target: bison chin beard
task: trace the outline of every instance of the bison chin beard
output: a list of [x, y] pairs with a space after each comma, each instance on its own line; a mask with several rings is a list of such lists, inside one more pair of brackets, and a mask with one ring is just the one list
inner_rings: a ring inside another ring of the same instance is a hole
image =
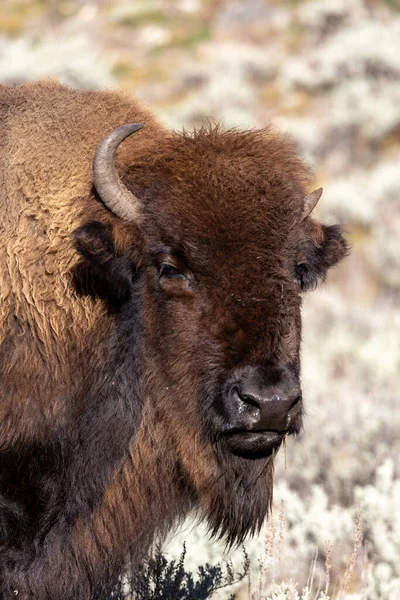
[[218, 474], [202, 502], [204, 509], [204, 518], [208, 523], [211, 534], [216, 537], [225, 541], [228, 548], [241, 544], [248, 534], [252, 535], [259, 532], [265, 518], [270, 512], [272, 503], [274, 466], [272, 456], [261, 458], [256, 460], [237, 456], [227, 452], [219, 443], [216, 447], [216, 458], [218, 466]]

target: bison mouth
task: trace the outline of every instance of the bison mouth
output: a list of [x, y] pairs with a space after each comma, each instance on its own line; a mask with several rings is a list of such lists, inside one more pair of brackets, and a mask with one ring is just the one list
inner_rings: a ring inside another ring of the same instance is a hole
[[228, 447], [233, 454], [240, 455], [246, 457], [260, 458], [273, 455], [277, 452], [287, 432], [265, 431], [234, 431], [224, 435]]

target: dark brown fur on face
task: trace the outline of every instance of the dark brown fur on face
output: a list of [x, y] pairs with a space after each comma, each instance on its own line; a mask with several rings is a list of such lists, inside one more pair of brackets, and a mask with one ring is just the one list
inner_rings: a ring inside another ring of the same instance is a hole
[[[268, 130], [241, 132], [208, 127], [191, 134], [169, 132], [131, 98], [116, 92], [78, 92], [50, 82], [17, 87], [0, 86], [1, 147], [0, 154], [0, 294], [0, 591], [5, 599], [13, 597], [59, 600], [94, 598], [122, 573], [126, 560], [140, 561], [156, 535], [162, 535], [191, 510], [207, 520], [213, 533], [235, 544], [260, 527], [272, 501], [273, 453], [263, 430], [249, 433], [232, 407], [238, 400], [236, 388], [247, 384], [284, 390], [295, 388], [296, 403], [286, 433], [296, 433], [301, 426], [300, 372], [301, 290], [313, 288], [347, 252], [339, 226], [325, 227], [310, 217], [302, 221], [303, 204], [310, 175], [288, 140]], [[91, 184], [91, 163], [97, 145], [106, 134], [123, 123], [143, 122], [145, 127], [121, 145], [115, 162], [125, 184], [140, 200], [140, 217], [136, 223], [120, 220], [104, 206]]]

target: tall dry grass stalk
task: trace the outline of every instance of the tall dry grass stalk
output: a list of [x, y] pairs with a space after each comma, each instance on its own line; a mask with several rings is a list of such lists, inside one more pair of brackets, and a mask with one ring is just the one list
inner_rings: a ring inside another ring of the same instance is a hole
[[[284, 552], [285, 530], [284, 505], [282, 501], [277, 519], [270, 518], [267, 528], [264, 543], [264, 555], [260, 562], [260, 573], [257, 591], [252, 593], [249, 588], [247, 598], [251, 600], [345, 600], [349, 591], [359, 556], [363, 538], [363, 525], [361, 507], [357, 512], [353, 535], [354, 539], [352, 552], [346, 561], [347, 565], [341, 581], [331, 582], [333, 546], [331, 540], [326, 540], [325, 567], [325, 585], [316, 587], [315, 578], [319, 556], [317, 547], [310, 567], [307, 584], [304, 588], [298, 591], [297, 584], [289, 580], [281, 581], [278, 576]], [[365, 589], [361, 581], [360, 586]]]
[[349, 590], [349, 588], [353, 575], [357, 562], [363, 538], [363, 532], [362, 511], [361, 506], [358, 510], [356, 520], [354, 531], [354, 538], [353, 551], [351, 555], [344, 575], [343, 582], [338, 595], [338, 600], [344, 600], [345, 596]]
[[325, 567], [325, 577], [326, 579], [325, 584], [325, 588], [324, 592], [326, 596], [328, 595], [330, 584], [330, 575], [332, 567], [331, 559], [332, 545], [331, 541], [327, 539], [326, 546]]

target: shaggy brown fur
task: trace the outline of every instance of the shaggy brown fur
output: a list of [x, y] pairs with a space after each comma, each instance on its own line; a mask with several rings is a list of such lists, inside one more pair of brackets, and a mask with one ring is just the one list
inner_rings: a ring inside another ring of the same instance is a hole
[[[141, 105], [119, 92], [77, 92], [48, 81], [19, 87], [0, 86], [1, 145], [0, 248], [0, 571], [2, 599], [14, 597], [47, 600], [89, 599], [121, 573], [125, 559], [140, 560], [156, 534], [162, 534], [194, 507], [214, 532], [233, 544], [260, 527], [271, 502], [273, 466], [271, 455], [245, 456], [231, 452], [217, 425], [220, 388], [234, 372], [249, 365], [280, 361], [299, 374], [301, 288], [313, 287], [347, 251], [338, 227], [325, 227], [310, 218], [300, 221], [309, 174], [288, 140], [269, 131], [225, 132], [210, 126], [192, 134], [168, 132]], [[91, 163], [97, 143], [111, 130], [123, 123], [144, 122], [144, 129], [122, 144], [116, 163], [125, 183], [141, 200], [141, 224], [123, 222], [106, 209], [91, 187]]]

